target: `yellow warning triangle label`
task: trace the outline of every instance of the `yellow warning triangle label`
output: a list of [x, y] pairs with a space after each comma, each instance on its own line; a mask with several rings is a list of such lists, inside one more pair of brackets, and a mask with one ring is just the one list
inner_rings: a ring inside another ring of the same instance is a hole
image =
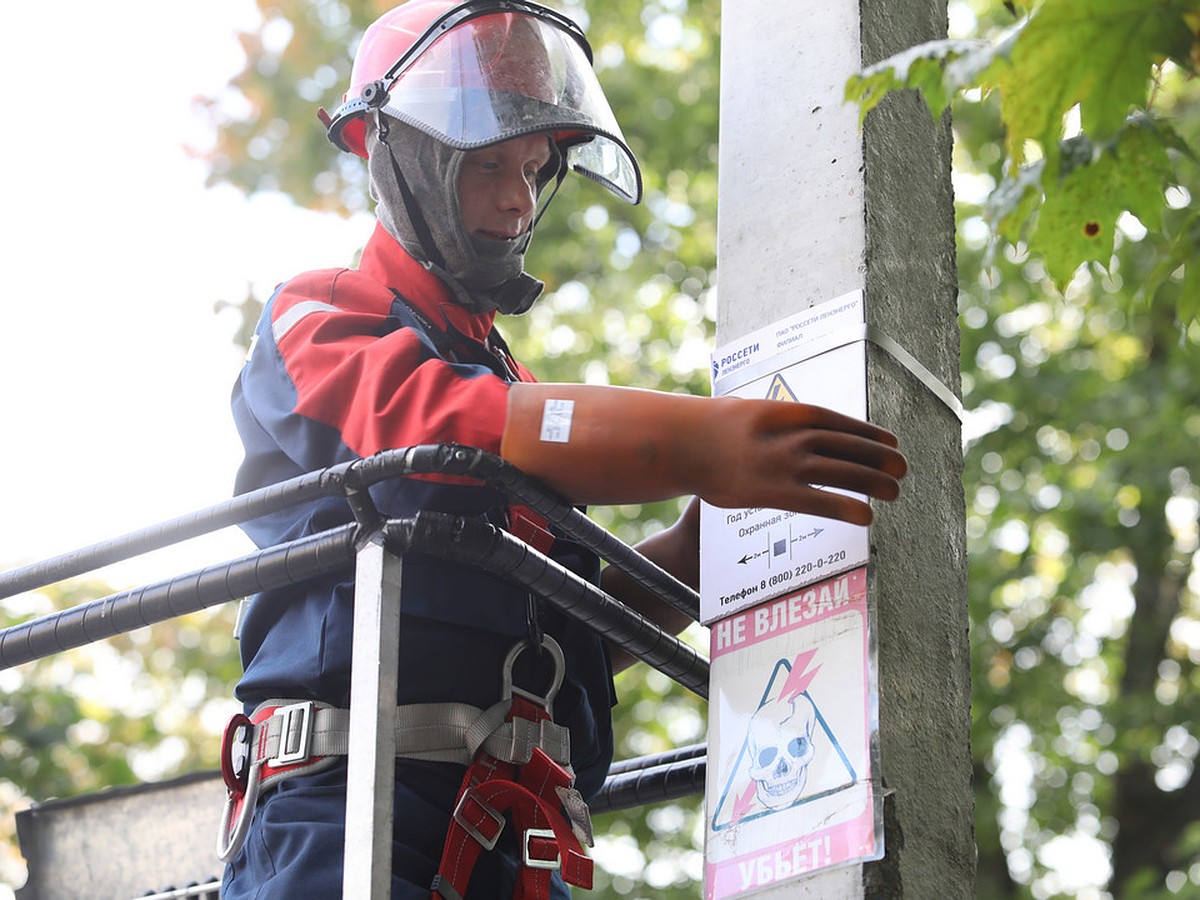
[[784, 379], [781, 374], [776, 373], [767, 392], [766, 399], [794, 402], [798, 402], [798, 398]]

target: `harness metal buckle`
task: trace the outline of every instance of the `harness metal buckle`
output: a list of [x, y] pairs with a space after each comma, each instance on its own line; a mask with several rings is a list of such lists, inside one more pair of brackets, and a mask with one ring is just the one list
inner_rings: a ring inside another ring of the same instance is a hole
[[[496, 845], [505, 825], [505, 819], [501, 814], [478, 798], [473, 790], [468, 790], [461, 797], [453, 813], [453, 819], [458, 824], [475, 840], [486, 850], [491, 851]], [[496, 827], [495, 831], [490, 838], [484, 835], [477, 826], [466, 818], [464, 808], [468, 802], [473, 803], [474, 807], [481, 811], [495, 823]]]
[[277, 755], [267, 761], [267, 765], [276, 768], [309, 760], [311, 749], [314, 705], [313, 701], [303, 701], [298, 703], [278, 708], [272, 716], [282, 718], [282, 724]]
[[[557, 870], [561, 869], [561, 856], [558, 851], [556, 835], [552, 829], [543, 829], [531, 828], [524, 831], [523, 852], [523, 861], [525, 866], [538, 869]], [[531, 839], [538, 839], [549, 840], [555, 846], [555, 857], [551, 859], [544, 859], [531, 856]]]

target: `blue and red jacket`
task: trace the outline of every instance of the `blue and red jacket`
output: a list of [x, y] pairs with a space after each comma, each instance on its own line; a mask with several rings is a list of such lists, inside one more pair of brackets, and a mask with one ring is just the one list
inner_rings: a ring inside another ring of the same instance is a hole
[[[251, 354], [233, 391], [233, 413], [247, 453], [235, 482], [238, 494], [390, 448], [451, 441], [498, 453], [505, 421], [508, 383], [535, 380], [525, 368], [487, 345], [495, 313], [475, 315], [453, 302], [448, 288], [378, 226], [364, 249], [358, 269], [328, 269], [303, 274], [279, 287], [263, 311]], [[406, 557], [402, 578], [399, 703], [464, 702], [485, 708], [500, 699], [500, 672], [505, 653], [527, 633], [526, 592], [492, 575], [435, 560]], [[240, 629], [243, 675], [236, 693], [249, 709], [269, 698], [319, 699], [345, 708], [349, 702], [353, 581], [350, 570], [309, 583], [259, 594], [251, 602]], [[571, 729], [572, 762], [585, 798], [602, 784], [612, 755], [610, 708], [614, 697], [607, 651], [592, 631], [547, 608], [541, 626], [561, 643], [567, 660], [566, 679], [554, 703], [554, 718]], [[492, 490], [461, 478], [398, 479], [371, 489], [376, 507], [388, 517], [410, 516], [422, 508], [502, 520], [505, 500]], [[260, 548], [316, 533], [353, 520], [346, 501], [333, 496], [245, 524], [245, 529]], [[595, 556], [559, 537], [550, 555], [593, 581], [599, 573]]]

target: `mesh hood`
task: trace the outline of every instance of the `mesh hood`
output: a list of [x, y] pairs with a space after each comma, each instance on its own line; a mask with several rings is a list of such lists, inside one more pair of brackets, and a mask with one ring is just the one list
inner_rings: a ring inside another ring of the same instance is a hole
[[[464, 227], [458, 192], [459, 175], [466, 151], [450, 146], [403, 122], [389, 122], [385, 142], [373, 122], [368, 128], [367, 140], [370, 192], [376, 203], [376, 215], [385, 229], [411, 255], [448, 281], [455, 290], [457, 302], [474, 312], [497, 310], [507, 313], [525, 312], [540, 293], [541, 283], [524, 273], [524, 256], [531, 234], [507, 241], [483, 240], [468, 235]], [[428, 248], [423, 241], [418, 217], [422, 220], [433, 246]], [[399, 169], [410, 194], [408, 201], [395, 170]]]

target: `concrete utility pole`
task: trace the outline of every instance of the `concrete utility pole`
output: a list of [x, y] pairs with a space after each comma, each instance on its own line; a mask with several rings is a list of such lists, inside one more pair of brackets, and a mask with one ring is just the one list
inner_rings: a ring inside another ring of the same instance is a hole
[[858, 129], [856, 109], [842, 102], [845, 80], [861, 67], [946, 33], [946, 0], [841, 0], [816, 6], [765, 0], [725, 0], [722, 13], [718, 346], [807, 308], [863, 289], [868, 332], [867, 395], [870, 419], [898, 433], [911, 467], [900, 502], [877, 505], [868, 580], [869, 597], [878, 606], [879, 715], [886, 857], [879, 862], [824, 872], [758, 894], [765, 897], [969, 897], [974, 895], [973, 809], [969, 744], [970, 689], [960, 422], [951, 408], [960, 391], [949, 126], [934, 121], [916, 96], [892, 96]]

